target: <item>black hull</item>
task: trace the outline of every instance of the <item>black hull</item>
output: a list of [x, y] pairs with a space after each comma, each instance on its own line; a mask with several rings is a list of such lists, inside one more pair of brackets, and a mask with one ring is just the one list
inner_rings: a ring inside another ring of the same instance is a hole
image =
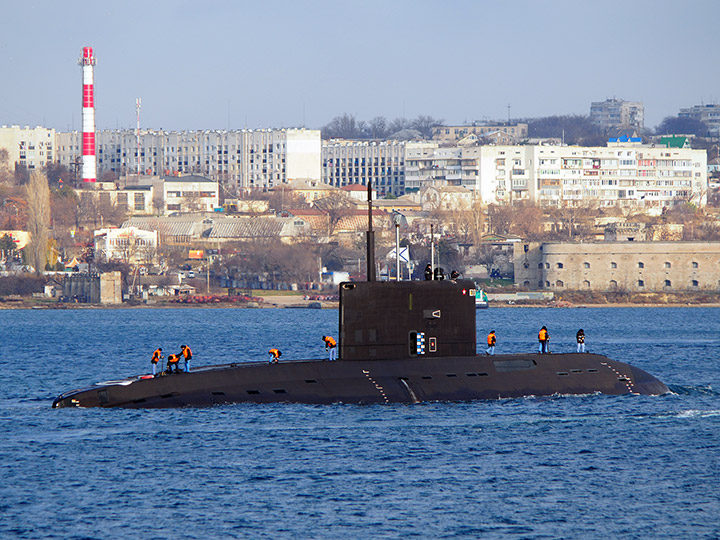
[[565, 394], [574, 395], [598, 393], [614, 395], [628, 394], [659, 395], [669, 392], [665, 384], [643, 370], [594, 354], [509, 355], [401, 359], [384, 361], [348, 360], [329, 362], [316, 360], [284, 362], [277, 364], [250, 363], [215, 366], [200, 368], [189, 373], [172, 374], [149, 378], [139, 377], [99, 384], [92, 387], [64, 393], [54, 401], [53, 407], [92, 407], [171, 408], [247, 402], [260, 403], [288, 402], [313, 404], [350, 403], [362, 404], [381, 403], [413, 403], [427, 401], [465, 401]]

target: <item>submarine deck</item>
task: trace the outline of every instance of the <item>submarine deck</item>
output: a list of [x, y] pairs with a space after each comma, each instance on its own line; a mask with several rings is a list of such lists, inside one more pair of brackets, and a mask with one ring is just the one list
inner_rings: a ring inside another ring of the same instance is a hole
[[529, 354], [385, 360], [288, 360], [275, 364], [263, 362], [242, 362], [194, 368], [190, 373], [170, 374], [155, 377], [144, 375], [98, 383], [93, 386], [64, 393], [55, 400], [53, 406], [161, 408], [248, 402], [264, 403], [281, 402], [314, 403], [409, 403], [427, 401], [462, 401], [560, 394], [645, 394], [656, 395], [669, 392], [664, 384], [643, 370], [596, 354]]

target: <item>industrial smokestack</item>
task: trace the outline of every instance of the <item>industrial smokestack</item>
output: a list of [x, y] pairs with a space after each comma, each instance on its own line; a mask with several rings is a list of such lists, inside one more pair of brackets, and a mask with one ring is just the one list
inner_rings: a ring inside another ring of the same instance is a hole
[[83, 182], [96, 182], [96, 177], [97, 173], [96, 166], [95, 129], [94, 88], [94, 67], [96, 63], [92, 47], [83, 47], [82, 57], [77, 61], [82, 67], [83, 92], [82, 105], [82, 176]]

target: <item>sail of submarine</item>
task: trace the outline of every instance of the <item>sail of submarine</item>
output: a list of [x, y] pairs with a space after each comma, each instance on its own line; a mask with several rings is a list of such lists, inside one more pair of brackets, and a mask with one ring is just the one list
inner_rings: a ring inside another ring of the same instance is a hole
[[374, 244], [370, 194], [368, 198], [369, 217], [367, 269], [368, 282], [343, 282], [339, 287], [339, 357], [337, 361], [308, 360], [286, 361], [275, 364], [252, 362], [200, 367], [191, 372], [153, 377], [139, 376], [104, 383], [64, 393], [54, 400], [53, 407], [98, 407], [165, 408], [247, 402], [265, 403], [286, 402], [315, 404], [348, 403], [411, 403], [427, 401], [461, 401], [554, 395], [607, 394], [661, 395], [669, 391], [664, 383], [642, 369], [596, 354], [512, 354], [484, 356], [477, 355], [476, 330], [475, 285], [470, 279], [381, 282], [375, 280]]

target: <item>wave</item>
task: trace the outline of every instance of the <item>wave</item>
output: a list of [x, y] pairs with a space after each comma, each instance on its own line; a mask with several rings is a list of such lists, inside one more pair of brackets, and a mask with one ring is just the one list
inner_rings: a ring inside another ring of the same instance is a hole
[[668, 387], [673, 394], [695, 396], [720, 396], [720, 392], [713, 389], [710, 385], [702, 386], [673, 385], [668, 385]]

